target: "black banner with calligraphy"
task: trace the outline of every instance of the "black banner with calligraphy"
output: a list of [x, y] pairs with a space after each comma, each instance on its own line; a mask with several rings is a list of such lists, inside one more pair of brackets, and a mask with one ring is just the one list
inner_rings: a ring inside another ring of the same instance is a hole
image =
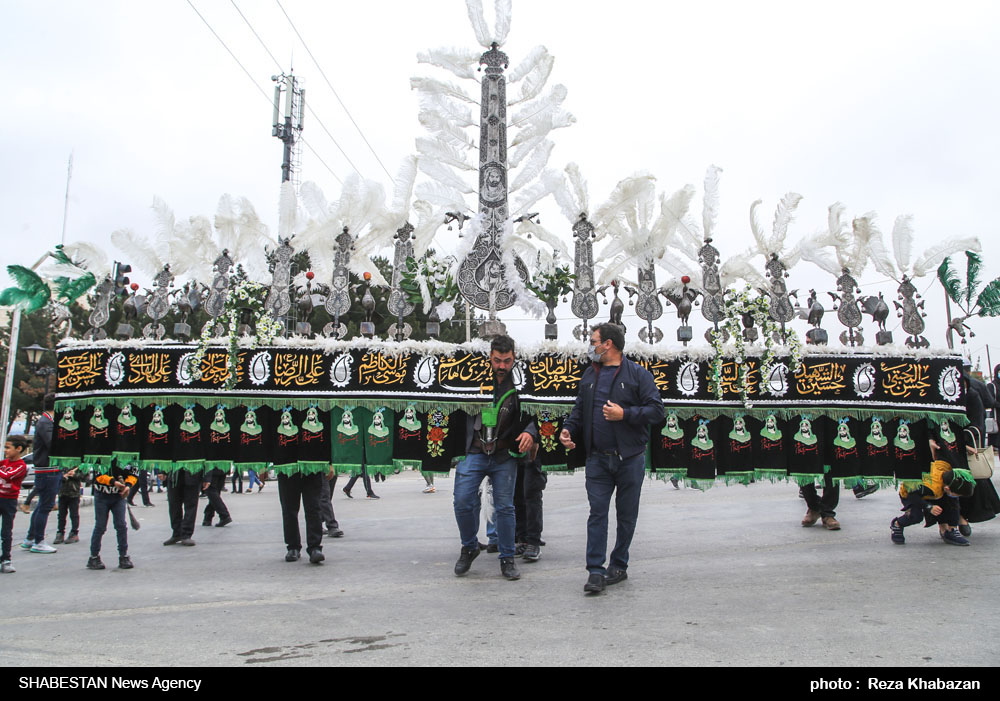
[[[384, 472], [406, 468], [447, 471], [464, 449], [464, 416], [490, 402], [492, 385], [487, 355], [458, 347], [446, 355], [439, 343], [421, 354], [421, 344], [410, 344], [406, 353], [387, 347], [271, 347], [240, 351], [235, 388], [225, 391], [227, 354], [223, 349], [208, 349], [196, 374], [189, 366], [195, 349], [184, 345], [128, 345], [108, 343], [59, 350], [57, 409], [67, 415], [65, 435], [53, 446], [60, 465], [111, 452], [73, 429], [75, 411], [82, 421], [112, 419], [112, 432], [134, 432], [141, 446], [109, 444], [119, 456], [141, 454], [141, 460], [168, 469], [192, 469], [201, 458], [210, 462], [269, 463], [284, 470], [319, 470], [327, 459], [340, 472], [354, 472], [365, 462]], [[808, 354], [794, 373], [788, 361], [773, 368], [763, 384], [755, 367], [749, 407], [739, 400], [734, 362], [722, 363], [723, 400], [715, 399], [710, 362], [672, 353], [660, 358], [637, 358], [653, 375], [668, 413], [664, 424], [651, 428], [649, 468], [697, 481], [720, 479], [744, 481], [758, 476], [810, 480], [828, 471], [843, 482], [865, 477], [883, 480], [919, 478], [924, 458], [923, 445], [907, 453], [905, 435], [924, 440], [926, 419], [959, 427], [965, 423], [958, 356], [899, 357], [841, 354]], [[573, 404], [586, 363], [552, 353], [520, 358], [512, 373], [524, 407], [536, 416], [540, 437], [540, 459], [547, 470], [573, 469], [584, 464], [582, 449], [568, 453], [557, 441], [563, 419]], [[233, 428], [229, 451], [207, 431], [198, 447], [189, 440], [181, 451], [175, 439], [185, 421], [207, 426], [212, 420]], [[362, 429], [379, 438], [353, 453], [343, 435], [347, 410]], [[294, 446], [304, 435], [312, 441], [308, 452]], [[303, 435], [298, 425], [323, 426]], [[141, 415], [141, 431], [132, 426]]]

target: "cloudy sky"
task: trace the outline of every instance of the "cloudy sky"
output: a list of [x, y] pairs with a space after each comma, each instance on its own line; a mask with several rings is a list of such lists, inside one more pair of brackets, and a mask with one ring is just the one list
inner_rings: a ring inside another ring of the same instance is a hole
[[[992, 2], [727, 2], [522, 2], [515, 0], [511, 33], [504, 50], [515, 64], [536, 44], [544, 44], [557, 59], [551, 80], [570, 89], [565, 105], [578, 122], [553, 134], [556, 147], [549, 166], [578, 162], [589, 183], [592, 207], [601, 202], [619, 180], [638, 171], [651, 172], [664, 192], [692, 183], [700, 190], [708, 164], [723, 168], [718, 246], [727, 256], [749, 244], [749, 206], [757, 198], [764, 200], [761, 219], [769, 224], [776, 203], [789, 190], [805, 196], [789, 234], [791, 240], [825, 227], [827, 206], [840, 200], [851, 218], [874, 210], [887, 234], [898, 214], [914, 214], [918, 251], [947, 238], [976, 235], [983, 241], [988, 278], [1000, 276], [1000, 244], [994, 212], [1000, 195], [1000, 96], [1000, 4]], [[0, 54], [8, 76], [0, 128], [4, 262], [30, 265], [61, 238], [68, 157], [74, 157], [65, 240], [106, 243], [111, 230], [127, 227], [151, 235], [155, 225], [149, 206], [158, 195], [181, 217], [213, 214], [221, 194], [246, 195], [275, 230], [282, 143], [270, 136], [272, 75], [293, 65], [308, 91], [301, 179], [318, 182], [330, 201], [338, 197], [341, 181], [355, 170], [386, 185], [421, 133], [409, 77], [434, 71], [415, 62], [418, 50], [447, 46], [477, 49], [462, 0], [397, 1], [221, 0], [69, 1], [1, 0]], [[1000, 363], [1000, 321], [978, 321], [970, 348], [985, 363], [985, 343]], [[925, 278], [919, 288], [928, 288], [928, 337], [937, 345], [943, 340], [940, 287]], [[830, 275], [806, 266], [793, 271], [793, 286], [836, 289]], [[863, 289], [894, 297], [895, 289], [869, 267]], [[555, 209], [542, 223], [570, 238], [567, 224]], [[675, 320], [666, 316], [660, 325], [671, 339]], [[525, 333], [542, 336], [538, 322], [524, 325]], [[640, 326], [633, 315], [629, 336]]]

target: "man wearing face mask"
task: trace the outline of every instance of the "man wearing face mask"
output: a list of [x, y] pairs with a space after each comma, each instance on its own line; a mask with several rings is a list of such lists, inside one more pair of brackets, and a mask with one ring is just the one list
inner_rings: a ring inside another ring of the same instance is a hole
[[480, 503], [478, 489], [483, 479], [488, 477], [492, 480], [501, 573], [507, 580], [517, 580], [521, 576], [515, 563], [515, 522], [514, 493], [517, 472], [514, 454], [528, 454], [532, 459], [538, 437], [537, 428], [529, 415], [521, 412], [512, 372], [515, 360], [513, 340], [506, 335], [492, 339], [489, 359], [494, 379], [492, 411], [484, 410], [482, 414], [468, 417], [466, 439], [466, 458], [457, 466], [454, 481], [454, 509], [462, 544], [461, 553], [453, 571], [457, 577], [468, 573], [472, 562], [479, 554], [478, 532]]
[[[664, 408], [652, 374], [623, 355], [624, 335], [622, 328], [606, 322], [592, 332], [590, 355], [592, 366], [586, 370], [579, 385], [580, 391], [572, 412], [561, 431], [560, 441], [568, 450], [576, 447], [576, 440], [580, 440], [587, 453], [586, 468], [586, 486], [590, 507], [587, 529], [586, 563], [589, 576], [584, 591], [598, 594], [607, 586], [627, 579], [629, 549], [636, 525], [650, 425], [664, 420]], [[616, 491], [617, 538], [607, 568], [605, 568], [609, 508], [612, 495]]]

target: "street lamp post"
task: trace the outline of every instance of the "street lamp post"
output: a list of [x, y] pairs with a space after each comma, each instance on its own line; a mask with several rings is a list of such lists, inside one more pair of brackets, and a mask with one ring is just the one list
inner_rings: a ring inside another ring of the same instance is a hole
[[50, 349], [42, 347], [36, 343], [24, 348], [27, 358], [29, 368], [33, 374], [39, 377], [44, 377], [43, 408], [44, 410], [44, 396], [49, 393], [50, 382], [50, 378], [57, 373], [57, 369], [53, 367], [42, 366], [42, 360], [43, 356], [46, 352], [50, 352]]

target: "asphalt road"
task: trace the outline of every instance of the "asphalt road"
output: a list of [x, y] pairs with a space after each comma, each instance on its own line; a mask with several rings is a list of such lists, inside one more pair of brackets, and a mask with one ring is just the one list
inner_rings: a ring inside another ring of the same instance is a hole
[[904, 547], [890, 544], [888, 524], [900, 505], [891, 489], [858, 500], [845, 488], [838, 513], [843, 529], [837, 533], [798, 525], [805, 509], [793, 483], [717, 486], [705, 492], [650, 480], [645, 483], [628, 580], [595, 597], [583, 593], [586, 503], [583, 475], [551, 476], [545, 495], [545, 541], [540, 562], [521, 565], [521, 581], [502, 580], [495, 556], [482, 554], [464, 579], [452, 574], [460, 546], [452, 510], [451, 478], [437, 477], [437, 494], [423, 494], [420, 474], [407, 472], [375, 486], [382, 500], [347, 499], [338, 488], [333, 504], [346, 538], [325, 540], [326, 564], [285, 563], [276, 482], [251, 495], [224, 494], [236, 521], [226, 528], [197, 528], [197, 547], [161, 546], [169, 534], [165, 494], [153, 494], [155, 508], [135, 508], [143, 528], [129, 534], [134, 571], [117, 570], [113, 528], [105, 536], [103, 556], [109, 570], [97, 572], [84, 569], [94, 510], [82, 508], [83, 540], [51, 555], [29, 554], [17, 548], [29, 518], [20, 513], [15, 522], [14, 574], [0, 576], [4, 608], [0, 623], [0, 664], [7, 667], [175, 665], [215, 666], [548, 665], [740, 665], [922, 668], [949, 665], [995, 666], [1000, 662], [1000, 608], [996, 603], [1000, 521], [974, 526], [971, 548], [945, 545], [933, 529], [908, 528]]

